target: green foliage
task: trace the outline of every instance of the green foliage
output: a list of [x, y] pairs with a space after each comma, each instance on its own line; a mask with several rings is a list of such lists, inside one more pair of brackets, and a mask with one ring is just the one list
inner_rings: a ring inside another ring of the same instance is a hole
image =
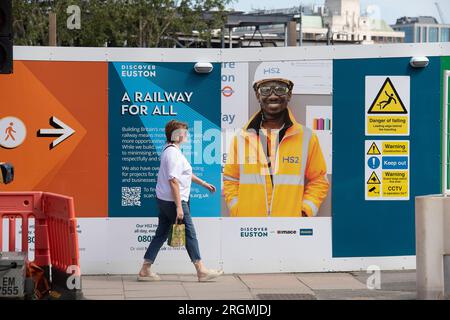
[[[191, 35], [196, 32], [205, 42], [209, 47], [212, 30], [221, 28], [226, 20], [225, 6], [235, 0], [13, 0], [13, 15], [14, 43], [18, 45], [48, 45], [49, 40], [49, 12], [57, 13], [57, 46], [74, 46], [95, 47], [100, 46], [123, 47], [174, 47], [176, 35], [182, 34]], [[81, 9], [81, 30], [71, 30], [67, 28], [67, 21], [71, 14], [66, 12], [69, 5], [78, 5]], [[213, 19], [206, 20], [202, 18], [203, 13], [208, 11], [213, 12]]]

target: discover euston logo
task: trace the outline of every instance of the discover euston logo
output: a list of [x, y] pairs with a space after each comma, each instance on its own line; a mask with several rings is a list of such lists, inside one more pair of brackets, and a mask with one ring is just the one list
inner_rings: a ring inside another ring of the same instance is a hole
[[267, 227], [241, 227], [240, 230], [240, 237], [243, 238], [263, 238], [268, 237], [268, 232], [269, 234]]
[[151, 64], [146, 63], [140, 64], [133, 63], [131, 64], [122, 64], [121, 67], [121, 73], [120, 71], [121, 78], [153, 78], [157, 76], [156, 66]]

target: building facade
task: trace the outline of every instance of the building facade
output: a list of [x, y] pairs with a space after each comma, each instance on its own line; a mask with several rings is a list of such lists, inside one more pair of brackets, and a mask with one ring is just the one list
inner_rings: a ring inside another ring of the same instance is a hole
[[324, 25], [330, 26], [333, 36], [333, 40], [355, 41], [363, 44], [386, 43], [399, 43], [403, 42], [405, 36], [403, 32], [394, 30], [383, 20], [373, 18], [365, 14], [361, 14], [361, 9], [360, 0], [325, 0], [325, 14], [323, 17]]
[[391, 26], [394, 30], [401, 31], [405, 33], [405, 42], [409, 43], [446, 42], [450, 42], [450, 24], [439, 24], [437, 20], [433, 17], [420, 16], [418, 17], [403, 17], [398, 19], [395, 25]]
[[[302, 41], [302, 45], [320, 45], [332, 43], [333, 44], [366, 44], [389, 43], [400, 43], [404, 42], [405, 33], [402, 31], [396, 31], [383, 20], [373, 18], [361, 12], [360, 0], [326, 0], [324, 6], [315, 5], [301, 8], [297, 7], [284, 9], [256, 11], [251, 13], [266, 15], [270, 14], [277, 15], [282, 14], [291, 15], [294, 21], [297, 21], [297, 41], [300, 37], [300, 29], [301, 27]], [[241, 36], [244, 40], [249, 38], [253, 39], [263, 37], [273, 39], [277, 44], [277, 46], [284, 44], [286, 30], [284, 25], [274, 25], [259, 26], [260, 35], [254, 33], [255, 27], [249, 26], [235, 29], [232, 34]], [[250, 41], [249, 46], [253, 46]]]

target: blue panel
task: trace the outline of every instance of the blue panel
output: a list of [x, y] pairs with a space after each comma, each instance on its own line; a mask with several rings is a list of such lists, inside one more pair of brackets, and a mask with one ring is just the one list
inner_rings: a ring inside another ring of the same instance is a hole
[[[424, 69], [414, 69], [409, 66], [409, 58], [335, 60], [333, 70], [333, 119], [334, 123], [333, 136], [333, 170], [332, 201], [333, 223], [332, 221], [333, 257], [361, 257], [411, 255], [415, 255], [415, 241], [414, 200], [416, 196], [440, 193], [440, 58], [432, 57], [428, 67]], [[410, 140], [410, 201], [365, 201], [364, 187], [365, 169], [365, 139], [402, 140]], [[365, 136], [365, 76], [411, 76], [410, 137], [377, 137]]]
[[408, 158], [406, 157], [393, 157], [389, 156], [391, 157], [383, 157], [382, 160], [382, 169], [397, 170], [404, 170], [408, 169]]
[[[221, 108], [220, 77], [221, 73], [220, 64], [214, 64], [214, 70], [208, 75], [193, 72], [193, 63], [138, 63], [116, 62], [109, 64], [109, 156], [108, 205], [109, 217], [157, 217], [158, 213], [154, 190], [156, 186], [155, 176], [159, 167], [159, 157], [165, 143], [165, 136], [155, 129], [162, 129], [169, 120], [175, 119], [188, 123], [191, 135], [190, 143], [183, 144], [182, 150], [192, 165], [194, 173], [219, 188], [221, 181], [220, 142]], [[132, 98], [136, 92], [154, 94], [190, 92], [192, 97], [189, 103], [185, 101], [161, 102], [159, 98], [154, 102], [133, 102], [133, 104], [148, 106], [148, 114], [133, 115], [129, 113], [122, 114], [122, 104], [132, 104], [122, 101], [125, 92]], [[220, 217], [220, 191], [212, 194], [205, 189], [192, 185], [190, 209], [193, 217]], [[133, 68], [132, 75], [124, 76], [123, 70], [135, 65], [141, 68], [154, 66], [157, 76], [147, 77], [133, 74], [143, 69]], [[126, 167], [135, 167], [138, 173], [147, 173], [156, 168], [149, 177], [149, 182], [137, 179], [123, 181], [129, 177]], [[157, 106], [167, 111], [170, 104], [178, 115], [165, 113], [152, 115], [152, 111]], [[128, 145], [134, 146], [139, 140], [140, 148], [134, 157], [126, 155]], [[124, 137], [128, 132], [128, 128], [134, 129], [133, 134], [139, 133], [139, 137], [125, 137], [132, 142], [123, 143]], [[129, 204], [128, 200], [131, 188], [141, 188], [140, 192], [132, 192], [131, 199], [139, 199]], [[218, 137], [206, 135], [208, 131], [219, 133]], [[142, 129], [146, 129], [147, 133], [143, 133]], [[147, 149], [153, 152], [147, 154]], [[158, 157], [154, 156], [155, 149]], [[140, 156], [142, 149], [144, 156]]]

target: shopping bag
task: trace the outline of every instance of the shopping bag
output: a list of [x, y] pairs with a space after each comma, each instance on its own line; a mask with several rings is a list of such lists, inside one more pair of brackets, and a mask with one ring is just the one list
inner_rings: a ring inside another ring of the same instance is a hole
[[176, 223], [171, 226], [171, 228], [169, 234], [168, 241], [168, 245], [172, 247], [178, 247], [185, 246], [186, 241], [185, 228], [185, 224], [180, 223]]

